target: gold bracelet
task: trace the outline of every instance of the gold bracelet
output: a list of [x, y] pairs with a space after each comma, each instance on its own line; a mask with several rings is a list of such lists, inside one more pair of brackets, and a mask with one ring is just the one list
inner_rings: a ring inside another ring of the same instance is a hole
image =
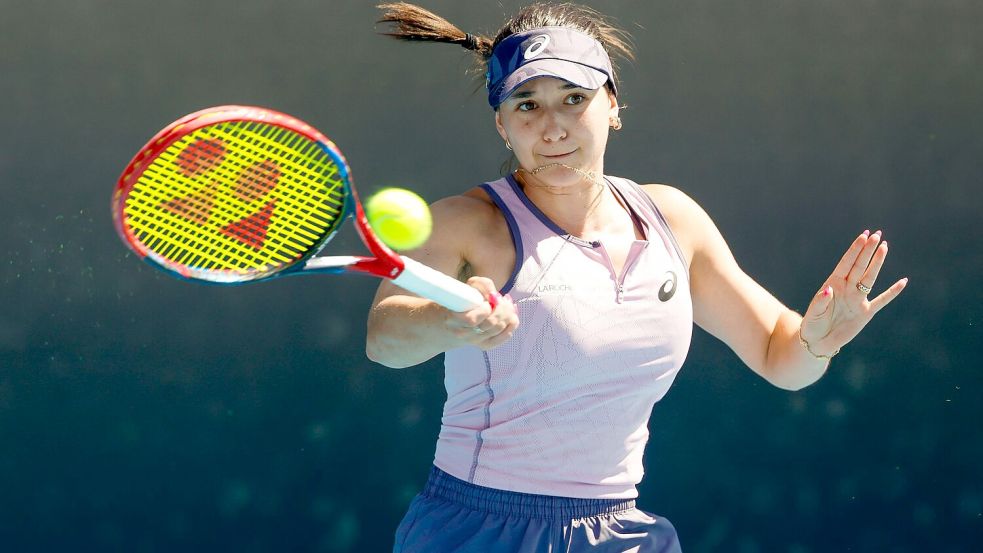
[[799, 341], [809, 354], [818, 359], [824, 360], [828, 363], [832, 358], [840, 352], [839, 348], [829, 355], [823, 355], [814, 353], [811, 349], [807, 341], [802, 337], [801, 330], [801, 325], [798, 332]]

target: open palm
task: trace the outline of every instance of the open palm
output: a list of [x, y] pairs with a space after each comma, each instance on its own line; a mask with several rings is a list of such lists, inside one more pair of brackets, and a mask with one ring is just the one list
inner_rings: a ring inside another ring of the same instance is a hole
[[888, 252], [888, 242], [881, 242], [881, 230], [871, 234], [867, 230], [855, 239], [823, 286], [819, 294], [814, 297], [803, 318], [801, 334], [815, 354], [830, 355], [850, 341], [866, 326], [873, 316], [900, 294], [907, 284], [907, 278], [901, 279], [872, 300], [868, 300], [868, 295], [857, 283], [868, 288], [873, 287]]

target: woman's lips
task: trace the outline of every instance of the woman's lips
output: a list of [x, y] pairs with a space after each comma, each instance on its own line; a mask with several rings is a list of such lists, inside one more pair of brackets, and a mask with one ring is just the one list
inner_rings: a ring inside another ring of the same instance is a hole
[[551, 155], [545, 154], [540, 154], [540, 156], [544, 158], [553, 160], [568, 156], [575, 152], [576, 150], [575, 151], [567, 152], [567, 153]]

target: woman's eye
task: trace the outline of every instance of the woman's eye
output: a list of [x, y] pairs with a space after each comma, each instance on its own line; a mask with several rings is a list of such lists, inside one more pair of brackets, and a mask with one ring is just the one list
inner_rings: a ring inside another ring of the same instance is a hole
[[517, 105], [517, 110], [522, 111], [530, 111], [536, 107], [534, 102], [530, 101], [524, 101]]
[[583, 102], [586, 98], [583, 94], [576, 93], [571, 95], [567, 97], [567, 103], [573, 105], [579, 104]]

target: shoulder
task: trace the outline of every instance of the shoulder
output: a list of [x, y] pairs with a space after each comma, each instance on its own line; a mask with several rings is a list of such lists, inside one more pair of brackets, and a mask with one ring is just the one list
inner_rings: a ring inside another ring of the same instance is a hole
[[492, 219], [500, 214], [498, 208], [485, 191], [478, 186], [461, 194], [443, 198], [431, 204], [431, 212], [435, 218], [439, 217], [450, 221], [471, 220], [478, 223], [483, 219]]
[[452, 243], [467, 243], [486, 235], [489, 227], [495, 227], [504, 218], [496, 205], [480, 187], [476, 187], [459, 195], [446, 197], [431, 204], [430, 208], [434, 223], [434, 236], [440, 240]]
[[506, 281], [515, 261], [515, 253], [512, 237], [505, 218], [495, 203], [482, 188], [476, 187], [461, 194], [444, 198], [432, 204], [433, 230], [431, 237], [418, 253], [425, 259], [432, 259], [450, 274], [461, 276], [476, 274], [489, 277], [501, 286]]
[[677, 188], [666, 184], [645, 184], [640, 187], [652, 200], [664, 217], [677, 241], [691, 263], [693, 261], [694, 253], [698, 251], [705, 235], [708, 223], [712, 225], [709, 217], [700, 205], [691, 197]]
[[690, 215], [703, 209], [690, 196], [677, 188], [666, 184], [645, 184], [640, 187], [653, 201], [666, 218], [672, 223], [675, 218], [682, 222], [685, 215]]
[[449, 196], [439, 200], [430, 205], [430, 212], [433, 217], [433, 234], [448, 244], [479, 244], [488, 240], [500, 240], [504, 231], [504, 236], [508, 236], [508, 226], [502, 213], [498, 206], [481, 187], [477, 186], [455, 196]]

